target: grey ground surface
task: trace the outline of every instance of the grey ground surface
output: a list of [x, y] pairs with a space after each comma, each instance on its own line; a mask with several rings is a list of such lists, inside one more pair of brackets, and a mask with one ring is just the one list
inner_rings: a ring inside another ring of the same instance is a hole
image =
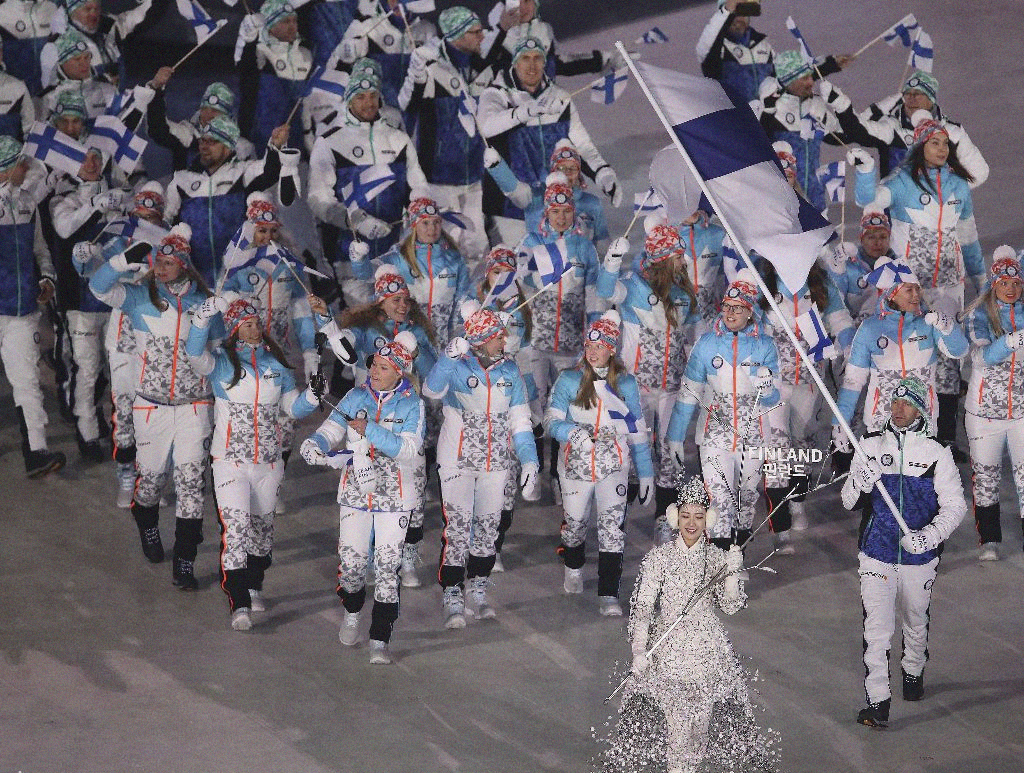
[[[70, 465], [46, 481], [25, 481], [7, 383], [0, 393], [0, 478], [5, 496], [0, 565], [0, 772], [458, 771], [468, 773], [588, 770], [613, 709], [602, 705], [628, 655], [623, 621], [597, 616], [595, 562], [586, 565], [586, 595], [570, 598], [561, 591], [562, 570], [554, 553], [559, 517], [547, 493], [539, 506], [520, 507], [493, 592], [499, 617], [453, 632], [441, 629], [440, 590], [428, 580], [440, 546], [437, 504], [428, 509], [423, 589], [404, 591], [393, 643], [395, 666], [369, 667], [365, 645], [350, 651], [336, 641], [341, 606], [334, 592], [337, 475], [292, 461], [282, 493], [288, 511], [278, 519], [274, 562], [267, 581], [268, 610], [249, 634], [231, 632], [226, 599], [217, 586], [217, 526], [210, 504], [197, 567], [202, 588], [188, 595], [170, 586], [170, 566], [145, 563], [128, 513], [115, 509], [113, 469], [80, 467], [72, 429], [60, 419], [49, 387], [51, 447], [67, 452]], [[843, 512], [833, 488], [808, 502], [813, 528], [797, 537], [797, 556], [770, 559], [778, 574], [753, 573], [748, 608], [726, 621], [736, 650], [758, 678], [753, 687], [762, 723], [780, 731], [784, 771], [865, 771], [1016, 771], [1024, 767], [1024, 688], [1021, 583], [1023, 566], [1017, 501], [1003, 480], [1004, 552], [1010, 559], [979, 566], [973, 524], [965, 521], [948, 544], [934, 591], [926, 700], [912, 705], [894, 698], [890, 731], [876, 733], [852, 722], [863, 698], [854, 516]], [[1021, 97], [1015, 35], [1000, 34], [1000, 26], [1017, 22], [1013, 2], [976, 3], [968, 20], [957, 2], [934, 0], [913, 9], [935, 40], [941, 101], [951, 115], [962, 119], [993, 167], [992, 178], [974, 197], [986, 254], [1003, 241], [1021, 247], [1023, 232], [1016, 196], [1024, 171], [1019, 161]], [[782, 21], [791, 11], [817, 52], [854, 50], [913, 7], [871, 0], [856, 4], [790, 2], [759, 23], [780, 49], [790, 46]], [[605, 108], [576, 100], [597, 142], [631, 191], [645, 188], [649, 154], [666, 142], [633, 84], [620, 103]], [[628, 42], [656, 22], [672, 42], [643, 50], [647, 61], [696, 73], [692, 47], [710, 5], [625, 25], [620, 36]], [[895, 90], [904, 58], [882, 43], [836, 80], [861, 105]], [[627, 599], [639, 560], [651, 544], [651, 512], [631, 512], [623, 596]], [[609, 46], [615, 30], [564, 44], [566, 50]], [[748, 553], [756, 561], [770, 551], [768, 537], [760, 534]], [[164, 541], [172, 541], [172, 511], [162, 514]], [[612, 217], [613, 231], [622, 229], [629, 215], [624, 208]], [[892, 664], [898, 676], [898, 636]], [[316, 424], [304, 421], [300, 438]]]

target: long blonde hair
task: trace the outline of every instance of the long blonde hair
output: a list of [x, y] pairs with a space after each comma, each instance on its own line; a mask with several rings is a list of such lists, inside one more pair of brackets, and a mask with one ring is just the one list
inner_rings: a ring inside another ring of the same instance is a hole
[[[386, 336], [390, 336], [390, 332], [385, 327], [388, 319], [386, 314], [383, 310], [379, 300], [343, 311], [340, 323], [341, 327], [348, 328], [375, 329]], [[423, 329], [432, 345], [437, 346], [437, 337], [435, 328], [416, 300], [410, 297], [409, 321]]]
[[[415, 250], [416, 241], [415, 230], [411, 228], [410, 232], [400, 244], [398, 248], [408, 267], [412, 278], [417, 279], [422, 278], [423, 274], [419, 267], [416, 259]], [[439, 240], [436, 244], [444, 248], [453, 249], [457, 249], [453, 240], [442, 230]]]
[[671, 289], [673, 285], [677, 286], [689, 297], [691, 310], [696, 308], [696, 295], [687, 273], [684, 268], [677, 272], [673, 269], [672, 260], [663, 260], [646, 267], [642, 272], [642, 276], [650, 286], [653, 293], [662, 304], [665, 310], [666, 319], [670, 327], [678, 326], [679, 322], [676, 312], [676, 307], [671, 298]]
[[[596, 408], [598, 401], [594, 382], [600, 378], [588, 361], [584, 358], [581, 365], [582, 378], [573, 404], [585, 409]], [[612, 391], [618, 394], [618, 381], [619, 375], [626, 372], [625, 367], [618, 356], [613, 356], [608, 363], [608, 372], [605, 378]]]
[[993, 339], [1003, 336], [1005, 332], [1002, 325], [996, 298], [994, 282], [990, 282], [986, 289], [973, 300], [965, 309], [961, 317], [966, 322], [977, 308], [983, 307], [987, 316]]

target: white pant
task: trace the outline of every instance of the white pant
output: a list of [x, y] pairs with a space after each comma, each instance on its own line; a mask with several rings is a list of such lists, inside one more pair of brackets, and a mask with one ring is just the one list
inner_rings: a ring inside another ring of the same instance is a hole
[[459, 251], [464, 256], [471, 273], [487, 252], [489, 246], [485, 226], [482, 206], [483, 192], [483, 185], [482, 181], [466, 185], [430, 185], [438, 201], [447, 203], [449, 207], [458, 212], [471, 224], [471, 230], [455, 229], [454, 238]]
[[927, 647], [930, 596], [939, 561], [937, 557], [925, 565], [897, 565], [885, 563], [859, 553], [859, 571], [864, 617], [864, 662], [867, 670], [865, 689], [869, 703], [876, 703], [890, 698], [889, 649], [896, 622], [897, 607], [899, 607], [903, 638], [902, 668], [908, 675], [917, 676], [922, 674], [928, 656]]
[[135, 501], [142, 506], [157, 505], [167, 477], [168, 462], [173, 460], [173, 472], [176, 497], [176, 518], [202, 519], [204, 498], [203, 485], [212, 431], [212, 401], [202, 401], [174, 406], [155, 404], [138, 395], [135, 400], [134, 409], [137, 454], [136, 458], [137, 474]]
[[1018, 495], [1020, 514], [1024, 517], [1024, 419], [987, 419], [968, 413], [964, 417], [969, 442], [974, 484], [974, 502], [977, 507], [999, 504], [999, 490], [1004, 449], [1008, 446], [1012, 465], [1014, 482]]
[[284, 472], [284, 462], [258, 464], [215, 460], [211, 462], [219, 517], [222, 527], [221, 552], [221, 567], [225, 570], [242, 569], [246, 567], [247, 555], [266, 556], [270, 554], [273, 542], [273, 522], [280, 485]]
[[548, 392], [561, 371], [573, 367], [579, 359], [579, 354], [566, 355], [538, 350], [531, 346], [521, 348], [515, 359], [523, 373], [531, 376], [536, 387], [536, 398], [530, 401], [531, 415], [534, 426], [542, 425], [544, 410], [548, 400]]
[[718, 521], [708, 530], [712, 538], [729, 538], [733, 529], [752, 529], [758, 494], [758, 488], [761, 478], [761, 461], [753, 452], [729, 451], [704, 444], [699, 447], [703, 477], [706, 482], [712, 506], [718, 511]]
[[362, 510], [346, 506], [340, 506], [338, 553], [339, 557], [338, 583], [341, 588], [350, 593], [358, 592], [365, 586], [371, 543], [371, 532], [373, 536], [373, 551], [376, 582], [374, 590], [374, 600], [384, 603], [397, 603], [399, 599], [398, 571], [401, 563], [405, 534], [409, 520], [409, 512], [386, 512]]
[[133, 448], [135, 443], [133, 413], [133, 408], [137, 384], [139, 380], [138, 367], [138, 357], [133, 353], [118, 351], [118, 342], [122, 320], [121, 312], [115, 310], [110, 315], [105, 338], [106, 355], [110, 370], [111, 394], [113, 409], [113, 440], [115, 449], [126, 449]]
[[47, 448], [45, 432], [47, 417], [43, 405], [43, 395], [40, 385], [38, 368], [39, 350], [38, 346], [39, 334], [38, 328], [40, 315], [38, 311], [32, 314], [20, 317], [0, 316], [0, 355], [8, 380], [11, 384], [14, 404], [22, 409], [27, 430], [29, 449], [42, 450]]
[[655, 472], [655, 484], [660, 487], [673, 488], [677, 486], [682, 469], [678, 466], [668, 444], [667, 430], [678, 394], [659, 389], [640, 388], [640, 395], [643, 413], [651, 436], [651, 448]]
[[87, 312], [71, 310], [65, 314], [72, 363], [70, 382], [66, 385], [68, 400], [76, 417], [78, 430], [84, 441], [98, 440], [99, 432], [95, 401], [95, 389], [102, 365], [104, 330], [110, 316], [110, 312]]
[[597, 482], [575, 480], [560, 472], [562, 503], [564, 519], [561, 528], [561, 540], [566, 549], [584, 545], [593, 503], [597, 513], [598, 542], [600, 552], [620, 553], [624, 552], [625, 536], [624, 527], [629, 463], [627, 459], [621, 468]]
[[[922, 296], [929, 309], [937, 312], [944, 313], [951, 318], [957, 318], [964, 309], [964, 284], [959, 284], [954, 286], [928, 287], [922, 287]], [[937, 394], [950, 395], [958, 395], [960, 390], [960, 360], [947, 357], [939, 351], [937, 357], [935, 372], [935, 390]]]
[[[771, 432], [771, 442], [775, 449], [808, 449], [817, 447], [815, 440], [815, 434], [818, 428], [818, 410], [821, 402], [819, 390], [812, 382], [800, 385], [786, 384], [780, 385], [780, 404], [767, 415]], [[788, 487], [790, 482], [789, 465], [776, 465], [771, 475], [766, 468], [767, 486], [772, 487]]]
[[481, 558], [493, 557], [508, 470], [496, 470], [488, 472], [478, 472], [463, 468], [441, 465], [439, 470], [444, 526], [442, 540], [441, 567], [466, 567], [468, 554]]

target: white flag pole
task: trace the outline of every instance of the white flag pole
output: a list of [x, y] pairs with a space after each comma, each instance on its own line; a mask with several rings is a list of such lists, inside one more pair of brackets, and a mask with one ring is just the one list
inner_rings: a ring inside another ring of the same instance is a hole
[[[772, 294], [755, 268], [743, 244], [736, 235], [716, 199], [698, 172], [693, 162], [674, 131], [672, 125], [653, 96], [622, 43], [618, 40], [615, 45], [656, 113], [697, 183], [719, 216], [722, 225], [742, 259], [753, 275], [760, 290], [776, 316], [778, 326], [784, 330], [798, 353], [807, 361], [812, 361], [793, 330], [786, 321]], [[824, 399], [850, 441], [856, 453], [862, 457], [866, 457], [858, 441], [815, 368], [808, 366], [808, 370]], [[879, 480], [875, 484], [904, 534], [911, 532], [888, 492]]]

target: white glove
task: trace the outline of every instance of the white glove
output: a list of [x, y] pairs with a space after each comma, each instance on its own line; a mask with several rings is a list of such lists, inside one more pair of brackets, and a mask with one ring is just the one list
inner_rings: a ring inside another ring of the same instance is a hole
[[954, 144], [958, 144], [967, 136], [962, 126], [951, 122], [944, 122], [943, 126], [947, 134], [950, 143]]
[[368, 41], [366, 37], [362, 35], [358, 35], [350, 38], [343, 39], [340, 45], [340, 56], [341, 60], [349, 64], [353, 63], [358, 59], [365, 57], [368, 51]]
[[870, 172], [874, 170], [875, 163], [873, 159], [865, 149], [858, 147], [854, 147], [847, 152], [847, 162], [858, 171]]
[[837, 113], [843, 112], [851, 106], [851, 100], [842, 90], [827, 80], [820, 80], [819, 85], [821, 95], [828, 105], [834, 109]]
[[456, 360], [467, 354], [470, 349], [470, 344], [464, 337], [456, 336], [451, 339], [445, 349], [445, 354], [449, 359]]
[[631, 672], [636, 675], [639, 675], [643, 673], [649, 668], [650, 662], [648, 655], [644, 652], [640, 652], [633, 656], [631, 667]]
[[501, 162], [502, 158], [499, 152], [489, 145], [485, 149], [483, 159], [486, 168], [490, 169], [495, 167]]
[[239, 32], [239, 38], [246, 43], [255, 42], [258, 38], [261, 30], [264, 24], [264, 20], [260, 14], [251, 13], [245, 15], [240, 23]]
[[315, 376], [319, 369], [320, 359], [316, 351], [306, 351], [302, 353], [303, 358], [304, 370], [305, 376], [307, 383]]
[[1011, 349], [1015, 350], [1023, 346], [1024, 346], [1024, 329], [1013, 331], [1005, 334], [1005, 344]]
[[850, 453], [852, 450], [852, 445], [848, 437], [843, 429], [839, 424], [832, 427], [831, 441], [833, 446], [838, 452], [845, 453]]
[[530, 99], [519, 105], [513, 109], [513, 120], [520, 124], [526, 124], [539, 116], [544, 112], [535, 100]]
[[856, 470], [854, 474], [854, 483], [857, 489], [865, 493], [871, 492], [877, 482], [881, 477], [882, 472], [880, 467], [874, 459], [866, 459]]
[[559, 116], [563, 113], [568, 103], [567, 99], [549, 89], [535, 101], [541, 113]]
[[350, 215], [350, 219], [353, 225], [354, 230], [366, 239], [373, 240], [385, 237], [390, 233], [391, 227], [385, 222], [361, 210], [358, 209]]
[[764, 366], [758, 369], [754, 384], [755, 390], [760, 393], [762, 397], [766, 394], [770, 393], [774, 388], [774, 379], [770, 370]]
[[540, 498], [539, 485], [539, 469], [537, 464], [533, 463], [523, 465], [519, 480], [522, 496], [525, 501], [536, 501]]
[[595, 181], [610, 200], [613, 207], [617, 207], [621, 204], [622, 198], [622, 192], [615, 171], [609, 166], [603, 166], [597, 173], [595, 177]]
[[410, 57], [409, 72], [415, 83], [425, 83], [427, 80], [427, 66], [433, 61], [432, 50], [427, 46], [418, 46], [412, 53]]
[[129, 271], [129, 265], [126, 256], [123, 252], [117, 254], [110, 258], [109, 264], [113, 269], [119, 273], [123, 273]]
[[937, 548], [941, 542], [937, 531], [933, 525], [929, 524], [921, 529], [907, 533], [900, 539], [900, 544], [904, 549], [913, 554], [918, 555]]
[[726, 558], [726, 564], [730, 573], [734, 573], [738, 572], [742, 569], [744, 557], [742, 550], [739, 545], [733, 544], [728, 550]]
[[361, 494], [370, 494], [376, 490], [377, 478], [372, 462], [369, 456], [370, 444], [368, 439], [360, 435], [350, 427], [348, 431], [348, 447], [352, 454], [352, 473], [354, 481]]
[[211, 319], [219, 313], [223, 313], [227, 309], [228, 305], [227, 300], [219, 296], [212, 296], [207, 298], [197, 307], [193, 313], [194, 323], [201, 327], [206, 327]]
[[311, 437], [303, 441], [299, 450], [301, 457], [309, 464], [313, 466], [323, 466], [328, 465], [328, 457], [313, 438]]
[[629, 241], [624, 237], [616, 237], [609, 245], [604, 260], [604, 268], [611, 273], [615, 273], [620, 269], [624, 256], [629, 253], [630, 246]]
[[641, 478], [639, 481], [639, 490], [637, 496], [638, 501], [640, 505], [646, 505], [651, 499], [654, 488], [654, 483], [652, 478]]
[[933, 327], [944, 335], [948, 335], [953, 331], [955, 324], [955, 319], [941, 312], [928, 312], [924, 317], [925, 322]]
[[90, 201], [91, 206], [98, 211], [106, 212], [118, 210], [122, 210], [127, 195], [126, 191], [119, 189], [114, 189], [95, 194]]
[[577, 448], [584, 453], [589, 453], [594, 447], [593, 439], [588, 431], [582, 427], [577, 425], [569, 432], [568, 441], [570, 445]]
[[369, 245], [365, 242], [354, 240], [350, 243], [348, 252], [349, 254], [350, 261], [356, 263], [363, 261], [368, 257], [370, 250]]
[[75, 244], [72, 251], [72, 259], [75, 264], [79, 266], [87, 266], [100, 252], [99, 246], [89, 241], [83, 241]]

